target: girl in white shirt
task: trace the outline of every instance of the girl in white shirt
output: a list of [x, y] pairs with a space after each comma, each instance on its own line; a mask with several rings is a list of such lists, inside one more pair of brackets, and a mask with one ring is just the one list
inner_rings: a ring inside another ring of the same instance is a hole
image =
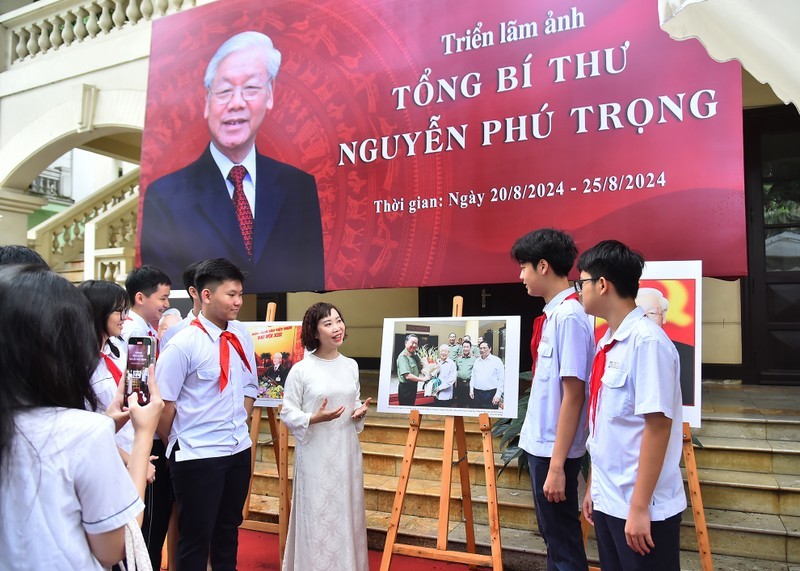
[[[140, 514], [150, 442], [162, 405], [159, 396], [145, 407], [135, 406], [135, 397], [131, 399], [131, 418], [137, 432], [127, 473], [114, 444], [114, 420], [85, 410], [86, 403], [96, 409], [97, 400], [89, 381], [98, 361], [97, 343], [92, 327], [88, 300], [65, 279], [42, 267], [14, 265], [0, 268], [0, 463], [0, 569], [102, 569], [122, 560], [124, 549], [124, 524]], [[128, 417], [121, 410], [121, 394], [116, 395], [113, 407], [120, 424]]]

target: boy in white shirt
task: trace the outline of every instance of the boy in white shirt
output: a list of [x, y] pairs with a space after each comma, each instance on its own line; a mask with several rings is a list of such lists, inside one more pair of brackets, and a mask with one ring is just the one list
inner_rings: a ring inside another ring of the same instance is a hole
[[[169, 297], [171, 289], [171, 281], [166, 274], [153, 266], [145, 265], [131, 271], [126, 278], [125, 287], [130, 301], [130, 310], [123, 324], [120, 361], [119, 365], [120, 369], [125, 369], [127, 342], [130, 337], [152, 337], [156, 354], [159, 355], [158, 335], [155, 327], [162, 315], [169, 307]], [[142, 533], [145, 540], [153, 569], [160, 569], [162, 549], [167, 532], [173, 501], [172, 485], [169, 478], [165, 444], [156, 436], [154, 440], [151, 455], [155, 457], [152, 461], [156, 471], [154, 480], [149, 483], [145, 499], [145, 512], [142, 528]]]
[[610, 328], [599, 342], [591, 373], [589, 405], [590, 434], [587, 444], [592, 460], [590, 486], [582, 505], [585, 518], [595, 526], [601, 568], [605, 571], [679, 571], [679, 539], [681, 515], [687, 504], [679, 465], [682, 452], [682, 405], [680, 387], [679, 357], [673, 344], [659, 326], [647, 317], [635, 302], [644, 262], [643, 257], [618, 241], [607, 240], [582, 253], [578, 261], [580, 279], [574, 284], [588, 313], [605, 319]]
[[242, 511], [250, 480], [251, 444], [247, 424], [257, 393], [255, 354], [251, 337], [243, 326], [235, 320], [241, 307], [244, 276], [237, 266], [224, 259], [211, 259], [198, 265], [195, 275], [195, 284], [202, 306], [199, 316], [187, 327], [177, 333], [165, 347], [157, 366], [157, 376], [165, 404], [158, 433], [169, 436], [170, 471], [179, 511], [178, 568], [184, 570], [205, 570], [210, 555], [211, 566], [216, 570], [235, 570], [238, 547], [238, 527], [242, 521]]
[[571, 236], [564, 232], [552, 229], [539, 229], [519, 238], [512, 248], [511, 255], [520, 264], [520, 275], [529, 295], [544, 298], [544, 313], [535, 320], [531, 346], [533, 365], [533, 383], [519, 444], [527, 452], [539, 531], [547, 545], [548, 570], [571, 571], [584, 571], [588, 568], [579, 515], [578, 476], [586, 448], [587, 428], [586, 409], [589, 376], [594, 348], [593, 332], [589, 320], [568, 279], [577, 254], [577, 248]]

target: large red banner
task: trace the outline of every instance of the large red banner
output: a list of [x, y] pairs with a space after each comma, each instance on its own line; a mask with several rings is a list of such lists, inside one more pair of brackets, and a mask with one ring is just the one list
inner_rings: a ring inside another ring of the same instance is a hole
[[[147, 200], [148, 184], [195, 161], [209, 145], [209, 127], [204, 115], [206, 92], [202, 79], [209, 61], [221, 43], [240, 31], [255, 30], [270, 36], [283, 59], [274, 87], [274, 102], [258, 132], [257, 151], [314, 175], [322, 224], [325, 290], [512, 282], [519, 273], [508, 252], [516, 237], [544, 225], [572, 231], [581, 250], [607, 238], [623, 240], [652, 260], [701, 259], [705, 276], [746, 275], [740, 67], [712, 61], [698, 42], [675, 42], [659, 29], [656, 7], [640, 0], [500, 1], [225, 0], [162, 19], [153, 23], [147, 115], [142, 157], [142, 206]], [[272, 261], [301, 266], [307, 261], [286, 242]], [[163, 268], [177, 279], [183, 266], [195, 260], [191, 247], [170, 257], [176, 267]], [[163, 250], [179, 249], [168, 228], [162, 228]], [[257, 233], [265, 217], [256, 213], [254, 222]], [[300, 282], [279, 289], [310, 289]]]

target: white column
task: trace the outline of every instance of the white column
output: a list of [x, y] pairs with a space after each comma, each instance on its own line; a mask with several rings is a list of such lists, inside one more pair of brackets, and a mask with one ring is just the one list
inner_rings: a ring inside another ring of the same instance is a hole
[[28, 215], [47, 204], [47, 200], [39, 197], [29, 195], [16, 190], [0, 188], [0, 245], [9, 245], [14, 244], [27, 245]]

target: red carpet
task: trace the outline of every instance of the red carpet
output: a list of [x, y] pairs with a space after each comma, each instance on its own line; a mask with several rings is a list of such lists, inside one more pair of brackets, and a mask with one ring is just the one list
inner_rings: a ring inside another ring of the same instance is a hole
[[[279, 559], [278, 538], [276, 534], [258, 532], [240, 529], [239, 536], [238, 571], [279, 571]], [[392, 559], [391, 571], [415, 571], [421, 569], [428, 571], [462, 571], [469, 569], [467, 565], [447, 563], [396, 555]], [[369, 551], [370, 569], [375, 570], [379, 569], [383, 552]]]

